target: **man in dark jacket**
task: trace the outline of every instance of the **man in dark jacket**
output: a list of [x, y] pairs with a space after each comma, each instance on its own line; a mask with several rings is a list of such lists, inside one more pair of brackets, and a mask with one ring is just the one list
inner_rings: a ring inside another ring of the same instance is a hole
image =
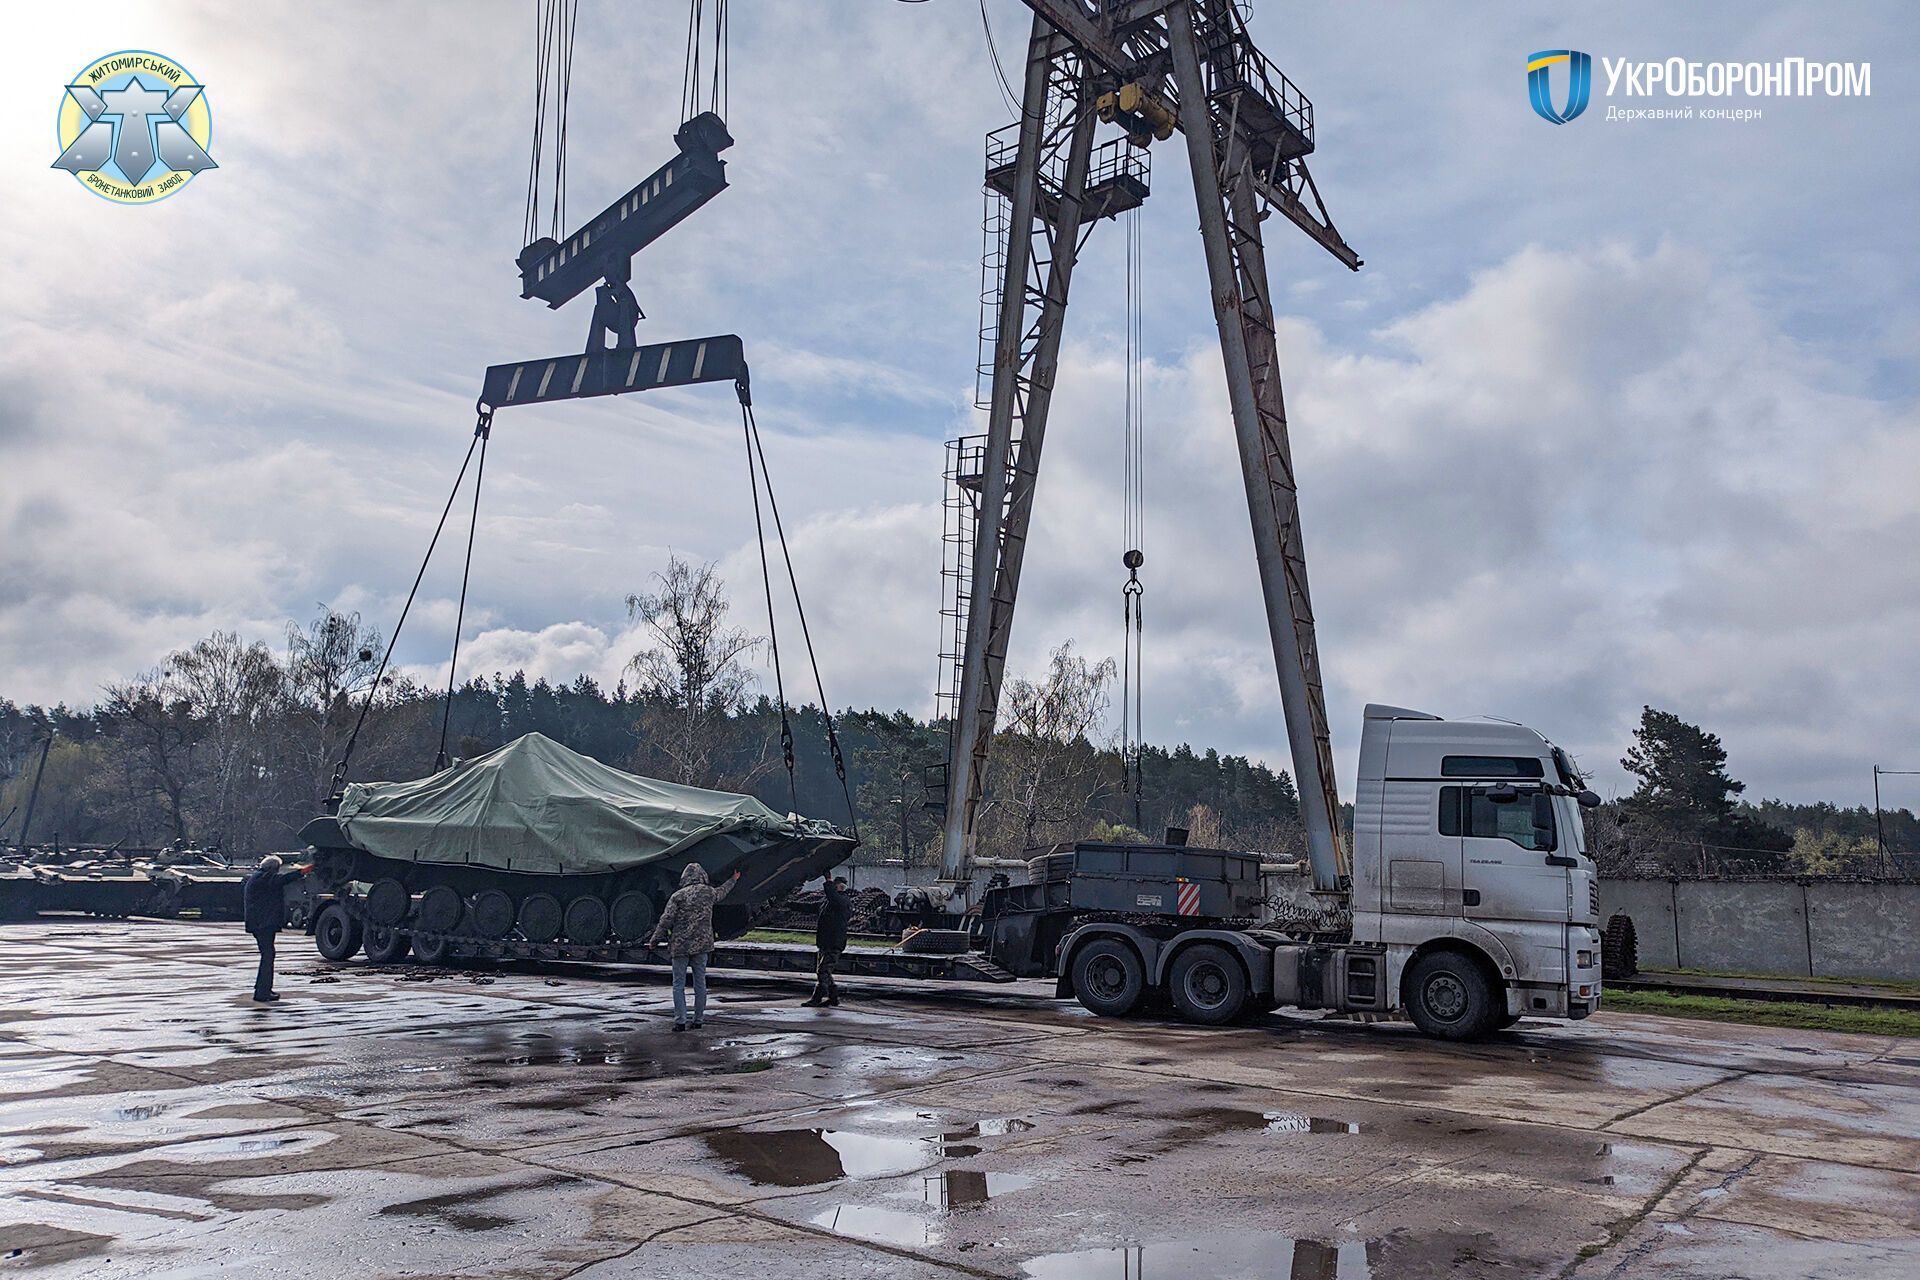
[[280, 998], [272, 991], [275, 954], [274, 934], [286, 924], [285, 887], [311, 870], [310, 864], [283, 871], [282, 858], [269, 853], [243, 883], [243, 920], [246, 931], [254, 937], [259, 951], [259, 963], [253, 995], [255, 1002], [273, 1002]]
[[851, 907], [845, 876], [835, 876], [826, 881], [816, 927], [816, 985], [810, 998], [803, 1003], [808, 1006], [835, 1006], [839, 1003], [833, 974], [835, 966], [846, 948]]

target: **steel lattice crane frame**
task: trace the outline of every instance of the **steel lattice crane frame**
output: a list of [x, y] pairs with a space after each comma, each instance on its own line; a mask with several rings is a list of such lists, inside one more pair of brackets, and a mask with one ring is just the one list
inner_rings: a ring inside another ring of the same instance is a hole
[[[996, 717], [1073, 266], [1082, 242], [1096, 94], [1127, 84], [1143, 84], [1173, 106], [1186, 141], [1268, 623], [1316, 886], [1329, 892], [1344, 887], [1349, 863], [1340, 839], [1339, 811], [1261, 231], [1266, 209], [1277, 210], [1351, 270], [1362, 262], [1332, 225], [1304, 162], [1313, 149], [1312, 105], [1251, 43], [1234, 0], [1024, 0], [1035, 16], [1028, 49], [1009, 232], [1002, 274], [990, 404], [958, 701], [947, 778], [941, 879], [962, 895], [971, 877], [985, 769]], [[1063, 158], [1065, 178], [1059, 193], [1043, 193], [1040, 178]]]

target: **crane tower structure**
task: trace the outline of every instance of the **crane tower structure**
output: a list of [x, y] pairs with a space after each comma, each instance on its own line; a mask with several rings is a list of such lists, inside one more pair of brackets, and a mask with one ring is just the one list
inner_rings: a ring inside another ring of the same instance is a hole
[[[968, 471], [973, 540], [961, 583], [957, 685], [945, 789], [941, 878], [959, 894], [972, 877], [987, 760], [998, 708], [1074, 264], [1092, 224], [1147, 199], [1142, 170], [1108, 153], [1184, 133], [1284, 716], [1316, 887], [1337, 891], [1347, 871], [1279, 365], [1262, 223], [1276, 211], [1352, 270], [1362, 263], [1333, 225], [1306, 165], [1315, 145], [1313, 105], [1254, 45], [1245, 27], [1245, 0], [1024, 0], [1033, 14], [1015, 144], [989, 150], [988, 182], [1010, 205], [998, 266], [987, 435]], [[1120, 124], [1128, 138], [1095, 147], [1095, 129], [1103, 121]]]

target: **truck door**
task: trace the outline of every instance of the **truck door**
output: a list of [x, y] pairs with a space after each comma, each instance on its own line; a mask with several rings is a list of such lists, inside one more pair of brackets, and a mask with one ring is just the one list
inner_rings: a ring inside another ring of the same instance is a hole
[[1441, 831], [1457, 831], [1461, 838], [1461, 878], [1464, 914], [1470, 918], [1563, 923], [1567, 923], [1570, 882], [1566, 860], [1557, 853], [1558, 837], [1552, 797], [1539, 789], [1500, 784], [1443, 786], [1441, 800]]

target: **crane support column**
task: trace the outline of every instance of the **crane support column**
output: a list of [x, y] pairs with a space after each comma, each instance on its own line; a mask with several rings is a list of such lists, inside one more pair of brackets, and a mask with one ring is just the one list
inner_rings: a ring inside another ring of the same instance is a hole
[[[993, 732], [1073, 266], [1077, 256], [1096, 117], [1082, 56], [1056, 39], [1052, 25], [1036, 14], [1029, 46], [1010, 218], [996, 329], [992, 395], [981, 482], [958, 705], [951, 743], [941, 862], [941, 880], [957, 890], [970, 878], [987, 754]], [[1065, 144], [1066, 160], [1051, 217], [1040, 199], [1044, 165]], [[1035, 241], [1047, 245], [1045, 261], [1035, 261]], [[1010, 478], [1010, 462], [1017, 437], [1019, 453]], [[1028, 317], [1036, 303], [1039, 311], [1029, 328]]]
[[1339, 813], [1279, 370], [1250, 153], [1239, 130], [1216, 127], [1215, 112], [1232, 108], [1208, 96], [1189, 0], [1177, 0], [1166, 9], [1167, 33], [1190, 163], [1265, 606], [1311, 862], [1318, 889], [1337, 889], [1345, 862], [1339, 836]]

